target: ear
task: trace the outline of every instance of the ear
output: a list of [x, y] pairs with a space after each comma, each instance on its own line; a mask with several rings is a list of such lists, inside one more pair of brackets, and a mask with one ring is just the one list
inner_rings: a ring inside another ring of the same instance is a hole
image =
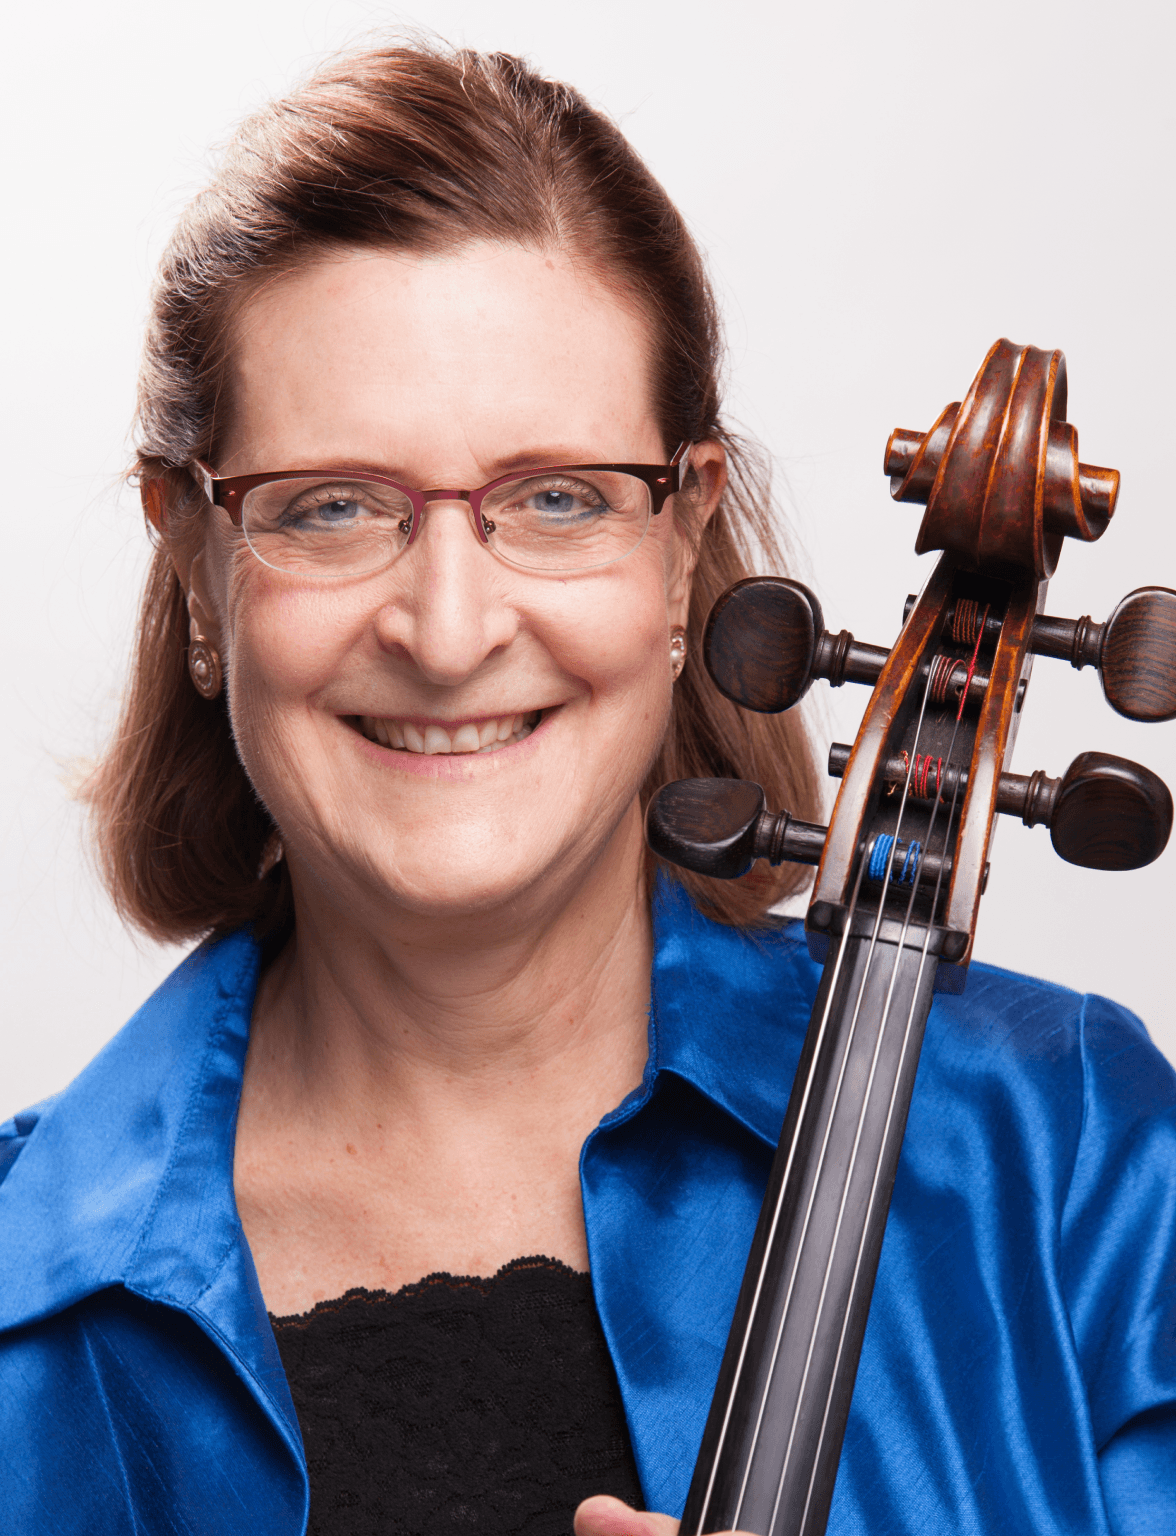
[[163, 538], [187, 602], [190, 624], [190, 639], [204, 638], [219, 653], [224, 654], [224, 638], [217, 605], [210, 585], [207, 543], [208, 533], [207, 523], [198, 545], [186, 539], [174, 542], [168, 539], [167, 477], [144, 477], [140, 482], [140, 496], [146, 518]]
[[687, 505], [675, 517], [675, 563], [667, 594], [667, 600], [671, 624], [687, 624], [691, 585], [700, 543], [709, 522], [717, 509], [728, 479], [726, 455], [720, 442], [709, 440], [692, 446], [689, 459], [688, 482], [693, 484], [693, 489], [677, 493], [673, 503], [684, 500]]
[[190, 639], [203, 638], [223, 657], [226, 653], [219, 610], [209, 578], [209, 566], [207, 544], [203, 540], [196, 551], [175, 549], [170, 551], [174, 569], [186, 597], [190, 626]]

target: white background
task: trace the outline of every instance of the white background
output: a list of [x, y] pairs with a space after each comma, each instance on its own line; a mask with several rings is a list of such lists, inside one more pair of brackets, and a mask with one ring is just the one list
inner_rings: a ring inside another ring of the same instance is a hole
[[[731, 413], [769, 445], [828, 625], [886, 644], [929, 564], [911, 554], [919, 511], [890, 504], [880, 458], [891, 427], [926, 428], [949, 399], [959, 399], [996, 336], [1065, 349], [1083, 458], [1123, 470], [1120, 510], [1102, 545], [1066, 548], [1048, 611], [1101, 618], [1133, 586], [1176, 583], [1173, 487], [1173, 20], [1162, 0], [869, 3], [681, 3], [422, 0], [411, 10], [349, 0], [120, 0], [24, 7], [4, 25], [3, 459], [0, 680], [3, 690], [0, 1113], [36, 1099], [67, 1081], [173, 965], [177, 956], [132, 939], [115, 921], [89, 867], [69, 784], [111, 726], [146, 549], [135, 498], [119, 488], [149, 276], [176, 213], [205, 176], [209, 150], [244, 112], [295, 80], [323, 52], [388, 26], [421, 25], [458, 42], [521, 52], [613, 113], [683, 209], [711, 261], [731, 332]], [[1139, 1011], [1175, 1060], [1176, 1019], [1168, 999], [1176, 852], [1140, 874], [1099, 875], [1060, 864], [1045, 833], [1002, 827], [976, 945], [979, 957], [1117, 997]], [[1132, 726], [1106, 709], [1094, 673], [1038, 662], [1015, 765], [1060, 773], [1078, 751], [1092, 747], [1138, 758], [1176, 783], [1176, 725]], [[828, 697], [821, 739], [851, 740], [865, 694], [849, 686]]]

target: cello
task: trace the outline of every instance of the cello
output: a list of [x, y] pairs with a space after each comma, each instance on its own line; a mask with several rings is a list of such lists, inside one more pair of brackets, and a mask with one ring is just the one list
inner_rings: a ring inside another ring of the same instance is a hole
[[735, 1310], [682, 1520], [682, 1536], [737, 1529], [761, 1536], [820, 1536], [826, 1526], [924, 1031], [934, 994], [964, 991], [996, 816], [1048, 827], [1055, 852], [1072, 864], [1113, 872], [1141, 868], [1163, 853], [1174, 810], [1168, 787], [1144, 766], [1101, 752], [1080, 753], [1060, 778], [1012, 772], [1012, 753], [1036, 655], [1097, 669], [1107, 703], [1130, 720], [1176, 719], [1176, 590], [1145, 586], [1126, 595], [1104, 623], [1048, 616], [1044, 599], [1065, 539], [1098, 540], [1112, 520], [1119, 489], [1119, 472], [1079, 461], [1076, 429], [1066, 421], [1067, 375], [1064, 354], [1000, 340], [992, 346], [963, 401], [950, 403], [927, 432], [894, 430], [883, 464], [893, 499], [925, 506], [915, 552], [941, 552], [922, 593], [908, 599], [901, 632], [889, 649], [828, 632], [815, 594], [797, 582], [770, 576], [742, 580], [718, 599], [706, 623], [702, 654], [712, 680], [729, 699], [751, 711], [778, 712], [796, 705], [816, 678], [873, 688], [854, 743], [831, 745], [828, 771], [841, 782], [828, 828], [767, 808], [761, 786], [738, 780], [694, 779], [663, 785], [647, 807], [646, 839], [659, 858], [714, 878], [739, 878], [760, 858], [817, 866], [804, 924], [808, 947], [822, 974]]

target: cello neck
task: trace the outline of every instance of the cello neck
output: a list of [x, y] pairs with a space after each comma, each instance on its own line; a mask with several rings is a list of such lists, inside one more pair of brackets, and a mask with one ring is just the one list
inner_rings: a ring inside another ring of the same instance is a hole
[[762, 1536], [819, 1536], [825, 1529], [936, 969], [923, 929], [911, 928], [900, 945], [851, 929], [830, 949], [802, 1052], [682, 1521], [682, 1536], [738, 1529]]

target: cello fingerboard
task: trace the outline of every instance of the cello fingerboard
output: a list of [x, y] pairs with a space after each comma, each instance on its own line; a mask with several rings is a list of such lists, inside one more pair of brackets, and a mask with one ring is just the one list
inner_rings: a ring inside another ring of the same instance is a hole
[[912, 928], [902, 946], [851, 932], [828, 955], [788, 1106], [780, 1146], [773, 1164], [683, 1518], [682, 1536], [737, 1529], [763, 1536], [818, 1536], [825, 1530], [917, 1064], [933, 991], [936, 957], [923, 954], [924, 931]]

